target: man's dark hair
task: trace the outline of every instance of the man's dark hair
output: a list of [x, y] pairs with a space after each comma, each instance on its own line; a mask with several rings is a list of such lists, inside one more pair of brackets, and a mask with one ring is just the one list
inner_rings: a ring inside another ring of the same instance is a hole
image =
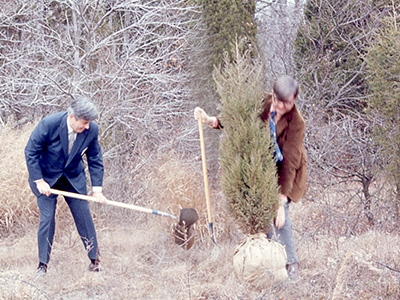
[[273, 90], [279, 101], [286, 101], [293, 95], [294, 95], [294, 99], [296, 99], [298, 94], [299, 86], [298, 82], [293, 77], [286, 75], [279, 77], [276, 81], [274, 85]]
[[87, 98], [81, 96], [77, 96], [79, 97], [76, 97], [74, 101], [73, 101], [68, 109], [68, 113], [74, 115], [75, 119], [80, 120], [78, 119], [82, 119], [86, 121], [91, 121], [95, 120], [98, 116], [98, 111], [95, 105]]

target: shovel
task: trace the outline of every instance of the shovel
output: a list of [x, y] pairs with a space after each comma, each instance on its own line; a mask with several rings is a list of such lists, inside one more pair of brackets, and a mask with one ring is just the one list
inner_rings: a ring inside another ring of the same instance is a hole
[[[174, 231], [175, 243], [183, 247], [187, 250], [191, 248], [194, 242], [194, 238], [192, 226], [198, 219], [198, 215], [197, 211], [193, 208], [185, 208], [180, 210], [179, 216], [142, 207], [130, 204], [124, 203], [108, 200], [106, 200], [105, 204], [134, 210], [138, 211], [162, 216], [172, 218], [178, 221], [178, 224], [175, 226]], [[75, 198], [100, 203], [95, 197], [91, 196], [85, 195], [53, 189], [49, 189], [52, 194], [61, 195], [67, 197]]]
[[206, 198], [208, 217], [208, 222], [211, 239], [213, 243], [217, 246], [219, 246], [215, 240], [214, 236], [213, 225], [211, 209], [210, 199], [210, 195], [208, 178], [207, 163], [206, 165], [205, 147], [203, 129], [202, 119], [200, 115], [198, 121], [200, 137], [201, 145], [202, 163], [203, 169], [204, 181]]

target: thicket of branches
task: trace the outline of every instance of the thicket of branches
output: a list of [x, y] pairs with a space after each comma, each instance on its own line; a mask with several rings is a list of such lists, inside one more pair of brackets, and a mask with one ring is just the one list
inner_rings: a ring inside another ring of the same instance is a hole
[[304, 19], [298, 31], [295, 46], [294, 60], [305, 100], [302, 107], [307, 120], [307, 128], [306, 143], [309, 156], [310, 186], [325, 188], [336, 188], [349, 197], [349, 201], [355, 198], [360, 205], [360, 213], [365, 214], [371, 225], [376, 221], [370, 206], [379, 202], [376, 180], [382, 173], [382, 157], [379, 144], [375, 143], [371, 134], [377, 123], [366, 110], [370, 93], [369, 78], [370, 74], [367, 69], [365, 58], [368, 54], [368, 47], [374, 42], [375, 32], [383, 25], [378, 21], [391, 10], [392, 1], [348, 1], [344, 0], [326, 1], [308, 0], [304, 8]]
[[256, 12], [256, 17], [258, 21], [257, 32], [257, 43], [260, 50], [259, 53], [262, 58], [264, 67], [264, 73], [265, 89], [270, 91], [275, 80], [282, 75], [290, 75], [295, 76], [295, 68], [293, 60], [294, 43], [299, 25], [302, 18], [302, 9], [303, 5], [302, 0], [296, 0], [294, 5], [290, 5], [285, 1], [259, 1]]

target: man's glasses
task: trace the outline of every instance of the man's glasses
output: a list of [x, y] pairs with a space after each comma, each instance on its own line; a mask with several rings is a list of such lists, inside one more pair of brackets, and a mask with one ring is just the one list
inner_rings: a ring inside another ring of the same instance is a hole
[[290, 107], [294, 105], [294, 101], [284, 100], [279, 100], [276, 95], [277, 94], [273, 93], [273, 98], [276, 102], [283, 103], [284, 106], [286, 107]]

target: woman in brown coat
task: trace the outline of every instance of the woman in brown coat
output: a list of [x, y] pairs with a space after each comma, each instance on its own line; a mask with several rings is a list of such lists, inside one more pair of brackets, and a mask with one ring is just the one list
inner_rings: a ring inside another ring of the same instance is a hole
[[[307, 171], [307, 163], [306, 154], [303, 141], [305, 133], [305, 122], [295, 104], [298, 93], [298, 84], [296, 80], [290, 76], [281, 76], [275, 83], [272, 94], [268, 95], [264, 100], [264, 110], [260, 117], [264, 121], [269, 125], [271, 135], [276, 142], [276, 146], [275, 157], [277, 162], [278, 184], [280, 188], [279, 203], [280, 203], [275, 223], [267, 234], [269, 238], [275, 238], [285, 247], [287, 255], [287, 268], [289, 277], [293, 279], [297, 277], [299, 272], [299, 262], [295, 253], [294, 240], [292, 230], [292, 223], [288, 216], [289, 206], [289, 202], [298, 202], [303, 195], [306, 189]], [[210, 117], [202, 109], [197, 107], [194, 113], [196, 120], [201, 116], [203, 123], [217, 129], [223, 128], [217, 117]]]

